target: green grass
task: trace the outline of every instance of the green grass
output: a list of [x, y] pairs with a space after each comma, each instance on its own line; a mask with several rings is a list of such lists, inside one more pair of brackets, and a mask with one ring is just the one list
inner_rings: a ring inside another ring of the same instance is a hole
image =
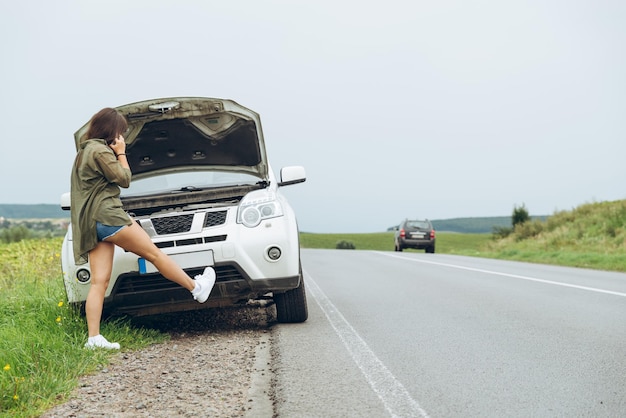
[[544, 222], [535, 221], [516, 227], [515, 232], [505, 239], [490, 242], [483, 250], [482, 256], [497, 258], [602, 270], [626, 272], [626, 200], [610, 202], [589, 203], [569, 211], [558, 212], [551, 216]]
[[303, 248], [322, 248], [335, 249], [338, 242], [343, 241], [348, 241], [354, 243], [357, 249], [362, 250], [386, 250], [393, 249], [393, 232], [384, 232], [382, 233], [369, 233], [357, 234], [353, 233], [339, 234], [326, 234], [304, 233], [300, 233], [300, 246]]
[[[62, 238], [23, 241], [10, 244], [0, 244], [0, 417], [27, 417], [38, 416], [52, 405], [67, 396], [76, 385], [79, 376], [91, 373], [108, 362], [112, 353], [99, 350], [87, 350], [83, 348], [87, 335], [85, 319], [73, 308], [67, 305], [63, 288], [59, 253]], [[130, 349], [142, 347], [167, 338], [153, 330], [133, 328], [123, 319], [103, 323], [102, 332]]]
[[[343, 241], [352, 242], [357, 250], [394, 251], [394, 232], [382, 232], [380, 233], [364, 233], [326, 234], [304, 233], [300, 233], [300, 244], [302, 248], [318, 248], [335, 249], [338, 242]], [[466, 234], [447, 232], [439, 232], [436, 236], [436, 252], [452, 254], [467, 255], [477, 255], [485, 244], [491, 240], [491, 234]], [[423, 250], [406, 249], [405, 251], [416, 251], [423, 252]]]

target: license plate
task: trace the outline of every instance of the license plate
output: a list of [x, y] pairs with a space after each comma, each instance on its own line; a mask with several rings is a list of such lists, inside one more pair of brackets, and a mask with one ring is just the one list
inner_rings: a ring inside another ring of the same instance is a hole
[[[212, 250], [207, 250], [205, 251], [200, 251], [185, 253], [174, 254], [168, 255], [182, 268], [194, 268], [210, 266], [214, 265], [214, 258]], [[154, 265], [143, 258], [138, 258], [138, 268], [140, 274], [145, 274], [154, 273], [158, 271]]]
[[424, 238], [425, 234], [423, 233], [413, 233], [410, 235], [414, 238]]

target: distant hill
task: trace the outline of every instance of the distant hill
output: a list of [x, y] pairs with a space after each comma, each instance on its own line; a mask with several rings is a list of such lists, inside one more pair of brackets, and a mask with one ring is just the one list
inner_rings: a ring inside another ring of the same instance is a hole
[[0, 204], [0, 217], [11, 219], [50, 219], [69, 218], [69, 212], [62, 210], [60, 205], [52, 204]]
[[[460, 218], [455, 218], [439, 220], [430, 220], [436, 231], [464, 233], [492, 233], [494, 227], [512, 227], [512, 220], [511, 216], [502, 216], [500, 217], [482, 217]], [[543, 215], [541, 216], [531, 216], [532, 220], [539, 220], [544, 221], [548, 216]], [[387, 230], [392, 230], [397, 227], [392, 227]]]

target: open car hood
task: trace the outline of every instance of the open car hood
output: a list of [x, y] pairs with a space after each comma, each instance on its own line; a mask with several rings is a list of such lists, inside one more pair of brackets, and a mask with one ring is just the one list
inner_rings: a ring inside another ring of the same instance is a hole
[[[259, 114], [242, 106], [231, 100], [212, 98], [181, 97], [149, 100], [116, 107], [128, 119], [129, 129], [124, 135], [127, 144], [126, 153], [135, 180], [165, 173], [211, 169], [252, 174], [264, 180], [268, 179], [268, 165]], [[88, 122], [75, 133], [76, 149], [80, 149], [80, 143], [87, 139]]]

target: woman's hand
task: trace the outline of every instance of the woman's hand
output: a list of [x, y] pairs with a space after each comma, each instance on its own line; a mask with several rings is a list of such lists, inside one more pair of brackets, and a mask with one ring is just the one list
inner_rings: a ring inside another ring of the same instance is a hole
[[109, 145], [116, 155], [123, 154], [125, 153], [126, 148], [126, 144], [124, 140], [124, 138], [121, 134]]

